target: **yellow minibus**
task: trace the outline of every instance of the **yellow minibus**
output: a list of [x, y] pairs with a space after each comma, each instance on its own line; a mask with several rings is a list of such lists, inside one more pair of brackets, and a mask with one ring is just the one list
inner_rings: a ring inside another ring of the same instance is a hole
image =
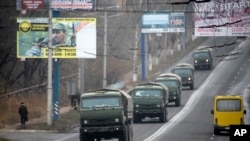
[[246, 110], [244, 109], [243, 100], [242, 96], [238, 95], [222, 95], [218, 96], [215, 96], [214, 99], [214, 106], [212, 111], [211, 109], [211, 114], [213, 114], [214, 132], [215, 136], [216, 135], [220, 134], [220, 131], [225, 131], [229, 132], [230, 128], [230, 125], [243, 125], [244, 123], [244, 114], [246, 114]]

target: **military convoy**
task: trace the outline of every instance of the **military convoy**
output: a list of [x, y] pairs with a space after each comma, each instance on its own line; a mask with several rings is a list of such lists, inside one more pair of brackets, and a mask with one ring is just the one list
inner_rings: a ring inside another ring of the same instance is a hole
[[191, 88], [189, 89], [194, 89], [194, 71], [195, 71], [193, 66], [191, 64], [185, 63], [181, 63], [177, 65], [171, 70], [171, 72], [176, 74], [180, 76], [182, 81], [182, 86], [188, 86]]
[[157, 83], [161, 83], [165, 85], [167, 88], [168, 86], [169, 94], [169, 103], [174, 102], [176, 107], [181, 105], [181, 98], [182, 84], [181, 77], [179, 75], [171, 73], [164, 73], [160, 75], [156, 78], [155, 82]]
[[131, 95], [133, 99], [133, 103], [134, 107], [133, 112], [133, 123], [137, 123], [141, 122], [144, 118], [148, 117], [150, 118], [159, 117], [159, 122], [164, 123], [167, 121], [167, 114], [168, 114], [167, 110], [168, 100], [169, 95], [168, 88], [164, 85], [159, 83], [147, 82], [149, 83], [140, 84], [136, 86], [128, 92]]
[[194, 89], [194, 71], [202, 66], [207, 66], [210, 70], [213, 66], [212, 54], [210, 49], [198, 48], [193, 52], [194, 62], [194, 68], [191, 64], [185, 63], [178, 64], [170, 71], [173, 73], [164, 73], [158, 76], [155, 80], [155, 82], [150, 82], [136, 85], [136, 86], [127, 92], [121, 90], [107, 89], [101, 89], [81, 94], [80, 99], [80, 141], [90, 141], [106, 139], [118, 138], [119, 141], [132, 141], [133, 139], [132, 121], [136, 123], [142, 122], [143, 119], [147, 117], [152, 118], [159, 117], [159, 122], [164, 123], [167, 121], [168, 112], [167, 107], [168, 103], [174, 102], [176, 107], [181, 105], [181, 92], [183, 86], [188, 86], [192, 89]]
[[212, 69], [213, 67], [212, 49], [209, 48], [205, 46], [201, 46], [203, 47], [200, 47], [196, 49], [195, 50], [192, 56], [193, 56], [194, 60], [194, 66], [195, 70], [202, 68]]
[[99, 141], [103, 139], [108, 139], [117, 138], [121, 141], [133, 141], [133, 136], [132, 127], [131, 125], [133, 117], [133, 106], [132, 97], [125, 92], [121, 90], [103, 89], [99, 89], [101, 90], [97, 90], [90, 92], [81, 94], [80, 99], [80, 141], [93, 141], [95, 140]]

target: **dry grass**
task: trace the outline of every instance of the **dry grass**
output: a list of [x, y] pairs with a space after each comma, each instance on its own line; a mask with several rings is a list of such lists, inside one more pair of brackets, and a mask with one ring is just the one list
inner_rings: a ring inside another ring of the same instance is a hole
[[54, 130], [60, 132], [65, 132], [79, 124], [79, 120], [80, 116], [79, 111], [75, 110], [72, 110], [67, 113], [61, 114], [59, 120], [53, 122], [52, 126], [48, 126], [47, 123], [43, 122], [33, 123], [26, 125], [25, 129], [40, 130]]
[[[20, 106], [20, 102], [23, 100], [28, 109], [29, 115], [29, 120], [35, 119], [36, 118], [40, 118], [46, 116], [47, 112], [47, 95], [46, 93], [30, 92], [32, 91], [20, 94], [17, 94], [1, 98], [0, 101], [1, 105], [0, 112], [1, 113], [0, 120], [0, 128], [3, 128], [7, 126], [8, 125], [14, 125], [21, 122], [20, 121], [20, 120], [18, 112], [18, 107]], [[60, 98], [61, 103], [64, 103], [60, 105], [64, 105], [69, 104], [69, 102], [68, 97], [64, 94], [62, 94]]]
[[0, 141], [11, 141], [11, 140], [3, 138], [0, 137]]

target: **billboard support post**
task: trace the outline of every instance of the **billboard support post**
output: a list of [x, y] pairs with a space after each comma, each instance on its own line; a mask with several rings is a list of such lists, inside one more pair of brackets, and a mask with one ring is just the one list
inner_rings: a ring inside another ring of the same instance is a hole
[[[59, 113], [60, 107], [60, 103], [59, 98], [60, 100], [59, 96], [60, 92], [59, 93], [60, 89], [60, 68], [59, 59], [55, 58], [53, 62], [53, 81], [54, 79], [53, 84], [53, 107], [54, 105], [53, 120], [55, 121], [59, 119], [60, 111]], [[53, 17], [59, 17], [59, 11], [53, 11]]]
[[145, 44], [144, 37], [145, 39], [144, 35], [145, 37], [144, 33], [141, 33], [141, 54], [142, 68], [142, 80], [145, 80], [146, 78], [146, 66], [145, 57], [146, 59], [145, 52]]

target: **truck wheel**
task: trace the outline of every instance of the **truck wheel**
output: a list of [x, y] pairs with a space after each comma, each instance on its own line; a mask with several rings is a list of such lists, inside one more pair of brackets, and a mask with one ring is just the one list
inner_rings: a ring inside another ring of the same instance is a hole
[[83, 133], [82, 135], [81, 130], [79, 136], [80, 141], [84, 141], [83, 137]]
[[178, 107], [181, 105], [181, 96], [179, 95], [175, 102], [175, 106]]
[[190, 87], [191, 90], [195, 89], [194, 88], [194, 84], [191, 84]]
[[207, 66], [208, 70], [211, 70], [211, 64], [210, 64]]
[[120, 133], [119, 137], [119, 141], [129, 141], [129, 135], [127, 129], [128, 131], [128, 127], [125, 126], [125, 127], [124, 131]]
[[198, 70], [199, 67], [197, 66], [195, 66], [195, 70]]
[[163, 112], [161, 116], [159, 118], [160, 123], [165, 123], [166, 121], [166, 112]]
[[133, 123], [139, 123], [140, 121], [140, 117], [139, 116], [135, 116], [134, 114], [133, 119]]
[[215, 135], [219, 135], [220, 133], [220, 131], [216, 128], [214, 128], [214, 133]]
[[211, 70], [213, 67], [213, 62], [210, 62], [209, 69]]
[[80, 135], [80, 141], [93, 141], [95, 140], [88, 137], [81, 134]]

